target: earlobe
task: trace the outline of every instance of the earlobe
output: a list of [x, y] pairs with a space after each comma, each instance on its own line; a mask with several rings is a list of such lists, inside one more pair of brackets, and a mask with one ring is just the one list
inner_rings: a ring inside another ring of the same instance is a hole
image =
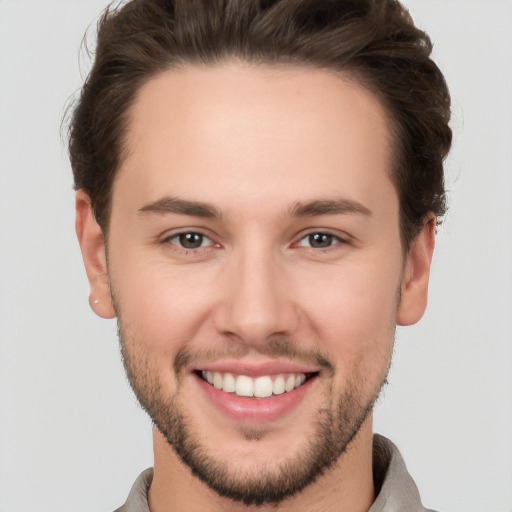
[[419, 234], [412, 242], [407, 255], [404, 270], [401, 294], [401, 298], [397, 316], [397, 325], [413, 325], [421, 319], [426, 309], [428, 297], [428, 288], [431, 264], [435, 242], [435, 237], [436, 219], [433, 214], [426, 218], [425, 223]]
[[75, 227], [90, 287], [90, 293], [89, 302], [91, 307], [96, 314], [103, 318], [113, 318], [116, 316], [112, 301], [107, 266], [104, 235], [96, 220], [91, 205], [90, 197], [82, 190], [78, 190], [76, 194], [76, 203], [75, 201], [76, 212]]

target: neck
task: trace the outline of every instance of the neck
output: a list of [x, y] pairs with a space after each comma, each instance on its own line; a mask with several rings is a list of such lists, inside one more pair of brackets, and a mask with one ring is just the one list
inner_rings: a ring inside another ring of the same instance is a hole
[[190, 469], [184, 465], [159, 431], [155, 429], [153, 434], [155, 459], [153, 480], [149, 493], [149, 503], [151, 512], [187, 512], [191, 510], [200, 510], [206, 512], [288, 512], [299, 510], [303, 512], [367, 512], [374, 500], [374, 491], [372, 467], [372, 424], [370, 416], [363, 425], [345, 453], [340, 457], [337, 463], [301, 492], [276, 505], [249, 506], [221, 497], [210, 489], [191, 473]]

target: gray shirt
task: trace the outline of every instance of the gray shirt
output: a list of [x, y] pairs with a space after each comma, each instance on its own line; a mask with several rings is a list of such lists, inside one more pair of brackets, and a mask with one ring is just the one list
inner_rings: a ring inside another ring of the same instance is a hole
[[[373, 469], [374, 481], [377, 498], [368, 512], [435, 512], [424, 507], [421, 502], [418, 490], [412, 478], [407, 471], [404, 461], [396, 446], [385, 437], [375, 434], [373, 445]], [[133, 486], [125, 504], [114, 512], [150, 512], [147, 495], [153, 476], [153, 471], [150, 467], [140, 475]]]

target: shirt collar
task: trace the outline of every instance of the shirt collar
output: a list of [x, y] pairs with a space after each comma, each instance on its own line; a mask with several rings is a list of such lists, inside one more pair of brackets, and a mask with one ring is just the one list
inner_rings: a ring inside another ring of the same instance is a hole
[[368, 512], [433, 512], [423, 507], [417, 486], [408, 472], [404, 461], [398, 449], [390, 440], [376, 433], [373, 442], [373, 470], [376, 499]]

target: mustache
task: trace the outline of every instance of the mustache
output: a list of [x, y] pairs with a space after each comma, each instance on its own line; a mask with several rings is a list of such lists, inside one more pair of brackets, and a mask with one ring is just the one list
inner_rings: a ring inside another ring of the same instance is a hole
[[205, 362], [205, 361], [212, 362], [223, 359], [239, 359], [250, 354], [256, 354], [263, 355], [272, 359], [285, 359], [305, 364], [311, 364], [319, 367], [333, 375], [335, 370], [335, 366], [331, 359], [326, 353], [316, 350], [307, 350], [298, 348], [296, 344], [290, 340], [285, 338], [272, 338], [264, 345], [257, 347], [240, 342], [228, 342], [224, 345], [215, 348], [202, 351], [184, 347], [177, 353], [173, 364], [176, 375], [180, 376], [184, 369], [189, 366], [198, 361]]

